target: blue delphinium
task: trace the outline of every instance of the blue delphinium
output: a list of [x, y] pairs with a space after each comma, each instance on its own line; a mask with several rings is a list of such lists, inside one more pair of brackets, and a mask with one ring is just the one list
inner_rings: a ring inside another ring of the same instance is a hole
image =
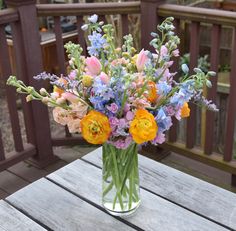
[[91, 46], [88, 47], [88, 52], [90, 56], [99, 56], [99, 55], [101, 51], [104, 47], [106, 43], [106, 41], [102, 36], [101, 34], [96, 32], [97, 31], [93, 31], [92, 35], [89, 35], [88, 38], [90, 42]]
[[163, 132], [167, 130], [172, 126], [172, 122], [171, 117], [166, 115], [165, 111], [161, 108], [160, 108], [156, 117], [155, 118], [157, 122], [158, 126], [158, 128], [159, 132]]
[[161, 95], [166, 95], [172, 90], [172, 86], [165, 81], [159, 81], [158, 85], [157, 83], [158, 94]]

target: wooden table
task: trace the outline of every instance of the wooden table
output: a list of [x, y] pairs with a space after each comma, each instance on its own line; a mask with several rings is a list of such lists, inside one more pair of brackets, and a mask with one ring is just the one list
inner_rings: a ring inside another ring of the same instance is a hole
[[74, 161], [70, 164], [22, 189], [0, 202], [0, 230], [18, 230], [22, 231], [29, 230], [62, 230], [71, 231], [75, 230], [90, 231], [102, 230], [108, 231], [115, 230], [119, 231], [140, 230], [171, 231], [217, 231], [236, 230], [236, 195], [230, 192], [183, 173], [142, 156], [139, 156], [141, 195], [142, 202], [140, 207], [134, 215], [125, 219], [121, 218], [113, 217], [105, 212], [101, 204], [101, 167], [102, 163], [101, 158], [101, 148], [100, 148], [87, 155], [81, 160]]

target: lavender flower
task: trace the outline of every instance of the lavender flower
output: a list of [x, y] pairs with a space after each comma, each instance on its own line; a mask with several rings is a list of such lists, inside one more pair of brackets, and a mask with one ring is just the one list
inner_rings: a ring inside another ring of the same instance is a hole
[[45, 73], [47, 72], [44, 72], [40, 73], [40, 74], [33, 77], [35, 80], [49, 80], [53, 82], [59, 79], [59, 77], [53, 74]]
[[202, 94], [201, 96], [201, 92], [197, 94], [194, 97], [194, 102], [200, 104], [200, 106], [205, 107], [209, 110], [212, 111], [219, 111], [219, 109], [217, 109], [216, 105], [211, 101], [213, 100], [207, 100]]

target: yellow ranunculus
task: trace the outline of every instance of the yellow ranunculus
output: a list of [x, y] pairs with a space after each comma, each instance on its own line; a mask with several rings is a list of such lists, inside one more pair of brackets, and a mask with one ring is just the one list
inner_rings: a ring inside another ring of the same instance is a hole
[[190, 109], [187, 102], [186, 101], [181, 109], [181, 116], [182, 118], [187, 117], [191, 116], [190, 115]]
[[139, 144], [149, 141], [153, 140], [156, 136], [158, 129], [158, 128], [157, 124], [153, 115], [146, 110], [144, 109], [138, 109], [135, 114], [135, 116], [133, 120], [130, 125], [129, 131], [133, 138], [135, 142]]
[[90, 143], [95, 144], [101, 144], [107, 141], [111, 132], [111, 130], [108, 118], [103, 114], [99, 112], [92, 110], [94, 111], [90, 111], [81, 121], [81, 130], [83, 138]]

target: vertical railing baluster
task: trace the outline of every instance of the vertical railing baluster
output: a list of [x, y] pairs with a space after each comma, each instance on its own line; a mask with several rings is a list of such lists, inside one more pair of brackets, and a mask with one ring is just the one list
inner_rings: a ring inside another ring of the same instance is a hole
[[[9, 112], [14, 142], [16, 152], [24, 151], [22, 138], [21, 136], [21, 132], [16, 102], [16, 95], [14, 87], [6, 86], [6, 92], [8, 107]], [[0, 28], [0, 52], [4, 58], [0, 60], [0, 63], [2, 71], [3, 78], [6, 82], [8, 78], [11, 74], [12, 74], [10, 60], [6, 38], [5, 31], [5, 27], [1, 25]]]
[[77, 16], [77, 22], [78, 38], [78, 42], [83, 49], [83, 54], [85, 55], [87, 53], [86, 50], [86, 44], [84, 36], [84, 32], [81, 28], [84, 22], [83, 21], [83, 16]]
[[54, 29], [56, 41], [57, 59], [58, 61], [60, 74], [66, 75], [65, 62], [65, 58], [64, 47], [62, 33], [60, 18], [60, 16], [55, 16], [54, 19]]
[[2, 138], [2, 134], [0, 129], [0, 161], [6, 160], [5, 159], [5, 155], [3, 143]]
[[148, 43], [154, 38], [151, 36], [151, 32], [156, 32], [156, 27], [161, 21], [160, 17], [157, 13], [158, 6], [165, 2], [165, 0], [158, 0], [154, 1], [146, 0], [141, 0], [141, 47], [149, 50], [154, 51], [154, 48]]
[[[219, 60], [220, 51], [219, 46], [220, 48], [221, 29], [221, 25], [213, 25], [211, 35], [211, 47], [210, 64], [211, 62], [210, 69], [211, 71], [215, 71], [217, 74], [218, 70]], [[205, 132], [204, 154], [211, 154], [213, 149], [214, 135], [214, 130], [215, 116], [214, 112], [210, 111], [206, 111], [206, 115]], [[208, 99], [213, 101], [214, 102], [216, 101], [217, 93], [217, 76], [215, 76], [210, 79], [212, 83], [212, 87], [208, 89], [207, 93], [207, 97]]]
[[99, 17], [98, 21], [103, 21], [105, 25], [107, 23], [106, 16], [107, 15], [99, 15]]
[[[37, 90], [44, 86], [42, 83], [33, 79], [33, 77], [43, 71], [42, 53], [40, 45], [39, 26], [38, 24], [37, 11], [35, 4], [35, 0], [24, 0], [20, 1], [8, 0], [6, 2], [8, 7], [12, 6], [17, 9], [20, 21], [20, 27], [22, 32], [22, 36], [23, 46], [25, 57], [27, 77], [29, 81], [29, 84], [33, 86]], [[53, 154], [52, 146], [48, 113], [46, 106], [34, 101], [32, 104], [32, 108], [34, 124], [35, 143], [37, 152], [37, 154], [31, 162], [41, 167], [45, 166], [55, 160], [55, 156]]]
[[122, 27], [122, 34], [123, 36], [129, 34], [129, 28], [128, 15], [127, 14], [123, 14], [121, 15]]
[[[191, 23], [190, 46], [190, 74], [193, 74], [193, 68], [196, 67], [197, 67], [198, 63], [199, 47], [200, 41], [200, 23], [198, 22], [193, 22]], [[197, 117], [196, 115], [197, 111], [196, 109], [196, 105], [195, 105], [191, 103], [189, 105], [191, 112], [190, 111], [191, 115], [188, 119], [187, 122], [187, 132], [186, 147], [191, 149], [192, 148], [194, 147], [196, 140], [196, 121]]]
[[[170, 130], [169, 131], [169, 140], [167, 141], [172, 142], [176, 142], [177, 140], [177, 132], [178, 122], [174, 117], [172, 122], [173, 124]], [[174, 60], [174, 62], [171, 68], [171, 72], [178, 72], [179, 66], [179, 57], [175, 57]], [[180, 19], [175, 19], [174, 23], [175, 29], [176, 36], [177, 35], [179, 35], [180, 31]], [[174, 77], [174, 81], [175, 80], [177, 81], [179, 77], [177, 73]]]
[[[11, 24], [12, 33], [13, 41], [13, 45], [15, 57], [16, 65], [17, 78], [21, 80], [28, 86], [29, 82], [27, 78], [26, 65], [24, 57], [25, 57], [24, 53], [22, 37], [22, 34], [19, 21]], [[32, 105], [26, 102], [25, 95], [21, 95], [22, 104], [24, 116], [24, 122], [26, 131], [27, 141], [30, 143], [35, 144], [34, 124], [33, 123]]]
[[[58, 61], [60, 74], [66, 75], [65, 60], [65, 53], [64, 49], [63, 36], [61, 27], [60, 16], [55, 16], [54, 19], [54, 28], [56, 40], [57, 58]], [[65, 126], [65, 133], [66, 137], [71, 137], [71, 135], [68, 130], [67, 126]]]
[[224, 156], [224, 160], [227, 161], [231, 161], [232, 159], [232, 153], [234, 141], [235, 117], [236, 119], [236, 77], [235, 79], [236, 71], [236, 67], [235, 63], [236, 57], [236, 27], [234, 27], [233, 38], [233, 46], [231, 56], [231, 64], [230, 83], [230, 88], [228, 105], [227, 112], [226, 131], [225, 139]]

